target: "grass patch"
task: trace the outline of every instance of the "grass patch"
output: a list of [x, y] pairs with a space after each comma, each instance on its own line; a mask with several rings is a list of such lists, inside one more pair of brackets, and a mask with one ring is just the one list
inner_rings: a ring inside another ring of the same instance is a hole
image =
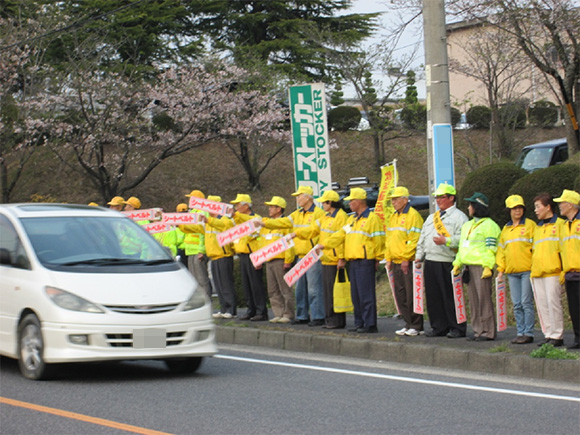
[[544, 344], [538, 349], [531, 352], [530, 356], [534, 358], [559, 359], [578, 359], [579, 355], [575, 353], [569, 352], [565, 349], [556, 348], [550, 344]]
[[507, 344], [505, 343], [503, 343], [499, 345], [489, 349], [488, 352], [493, 353], [511, 352], [511, 350]]

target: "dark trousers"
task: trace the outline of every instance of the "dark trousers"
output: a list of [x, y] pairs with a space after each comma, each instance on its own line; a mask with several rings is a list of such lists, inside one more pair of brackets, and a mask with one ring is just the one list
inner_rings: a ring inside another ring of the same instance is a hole
[[569, 308], [569, 312], [572, 322], [574, 334], [574, 343], [580, 343], [580, 318], [579, 320], [580, 312], [580, 281], [566, 280], [565, 284]]
[[325, 321], [326, 325], [338, 328], [344, 328], [346, 325], [346, 313], [334, 313], [334, 301], [333, 292], [337, 269], [337, 265], [322, 265], [322, 272], [324, 295], [325, 317]]
[[414, 313], [413, 308], [414, 297], [413, 292], [413, 277], [412, 264], [410, 265], [408, 273], [404, 274], [401, 267], [401, 264], [392, 263], [393, 268], [395, 292], [395, 296], [397, 300], [397, 305], [401, 311], [401, 315], [405, 322], [405, 328], [410, 329], [412, 328], [418, 331], [423, 331], [423, 315]]
[[219, 312], [236, 315], [236, 307], [234, 283], [233, 270], [233, 257], [222, 257], [224, 258], [216, 259], [211, 261], [211, 266], [212, 275], [221, 308]]
[[368, 328], [371, 327], [376, 327], [377, 321], [376, 287], [375, 280], [375, 260], [370, 260], [361, 259], [357, 260], [352, 260], [348, 262], [348, 271], [351, 284], [351, 295], [354, 308], [355, 326]]
[[427, 260], [424, 263], [424, 279], [427, 307], [430, 324], [435, 334], [442, 335], [453, 330], [465, 336], [467, 323], [457, 324], [451, 277], [451, 272], [453, 268], [452, 263], [448, 262], [439, 262]]
[[256, 269], [251, 262], [249, 254], [243, 254], [238, 254], [240, 259], [241, 275], [243, 288], [246, 302], [247, 310], [246, 314], [252, 316], [258, 315], [268, 317], [268, 313], [266, 305], [266, 294], [263, 282], [263, 269]]

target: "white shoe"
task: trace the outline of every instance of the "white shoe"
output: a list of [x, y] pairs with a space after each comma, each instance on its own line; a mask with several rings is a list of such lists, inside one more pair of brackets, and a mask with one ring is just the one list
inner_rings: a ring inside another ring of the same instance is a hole
[[212, 317], [218, 319], [224, 318], [224, 314], [220, 312], [217, 312], [212, 314]]
[[227, 319], [231, 319], [235, 317], [237, 316], [235, 316], [230, 313], [223, 313], [222, 316], [222, 318]]
[[278, 323], [287, 324], [291, 322], [291, 319], [290, 319], [286, 317], [281, 317], [283, 318], [278, 318], [280, 319], [276, 322]]
[[268, 321], [271, 323], [277, 323], [282, 319], [279, 317], [275, 317], [271, 319]]
[[413, 328], [411, 328], [405, 331], [405, 335], [410, 336], [415, 336], [419, 335], [419, 331]]
[[403, 328], [394, 332], [396, 333], [394, 334], [401, 336], [406, 335], [407, 331], [408, 331], [407, 328]]

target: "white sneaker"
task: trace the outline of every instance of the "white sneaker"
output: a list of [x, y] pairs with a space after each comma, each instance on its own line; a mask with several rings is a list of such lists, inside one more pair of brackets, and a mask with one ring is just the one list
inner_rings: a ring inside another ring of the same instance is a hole
[[220, 312], [217, 312], [212, 314], [212, 317], [218, 319], [224, 318], [224, 314]]
[[408, 331], [407, 328], [403, 328], [394, 332], [396, 333], [394, 334], [401, 336], [406, 335], [407, 331]]
[[277, 323], [287, 324], [291, 322], [291, 319], [290, 319], [286, 317], [282, 317], [281, 319], [280, 317]]
[[404, 334], [408, 336], [415, 336], [419, 335], [419, 331], [413, 328], [409, 328], [411, 329], [406, 330]]
[[271, 319], [268, 321], [271, 323], [277, 323], [279, 322], [281, 318], [279, 317], [275, 317]]
[[231, 319], [235, 317], [235, 316], [230, 313], [223, 313], [222, 316], [222, 318], [227, 319]]

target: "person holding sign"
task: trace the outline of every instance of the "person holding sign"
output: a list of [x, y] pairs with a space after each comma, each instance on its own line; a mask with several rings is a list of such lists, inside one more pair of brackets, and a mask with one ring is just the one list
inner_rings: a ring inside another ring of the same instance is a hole
[[318, 244], [319, 249], [338, 248], [344, 243], [344, 256], [348, 264], [348, 270], [351, 283], [351, 294], [354, 307], [355, 325], [348, 331], [362, 333], [378, 333], [377, 322], [376, 287], [375, 274], [378, 263], [384, 256], [385, 234], [383, 226], [378, 216], [370, 210], [366, 202], [367, 194], [363, 188], [351, 188], [349, 196], [344, 199], [350, 201], [349, 205], [354, 214], [349, 216], [345, 225], [325, 240], [324, 244]]
[[125, 201], [123, 197], [119, 196], [114, 196], [107, 204], [111, 210], [122, 211], [125, 204]]
[[468, 220], [467, 216], [455, 206], [456, 198], [456, 188], [446, 183], [441, 183], [434, 193], [439, 210], [433, 214], [429, 215], [423, 226], [416, 250], [415, 261], [416, 268], [423, 267], [427, 307], [430, 323], [432, 329], [424, 334], [428, 337], [446, 336], [450, 338], [466, 337], [466, 322], [458, 323], [456, 313], [451, 276], [452, 266], [459, 243], [462, 225]]
[[394, 292], [400, 312], [405, 322], [405, 327], [396, 331], [396, 335], [416, 336], [423, 333], [423, 316], [413, 312], [413, 277], [412, 262], [415, 257], [416, 247], [420, 237], [423, 221], [421, 216], [409, 203], [409, 192], [407, 188], [401, 186], [394, 188], [389, 196], [395, 211], [390, 217], [387, 227], [386, 235], [385, 252], [386, 267], [387, 271], [394, 270]]
[[492, 278], [496, 255], [498, 238], [501, 232], [500, 228], [489, 216], [489, 199], [482, 193], [476, 192], [469, 198], [464, 199], [469, 202], [468, 211], [473, 218], [462, 226], [459, 248], [456, 258], [453, 262], [453, 275], [459, 275], [462, 265], [467, 265], [469, 272], [468, 293], [472, 328], [475, 334], [467, 340], [482, 341], [494, 340], [496, 335], [496, 327], [494, 311], [492, 300]]
[[[209, 277], [208, 268], [208, 257], [206, 253], [205, 240], [205, 231], [191, 232], [185, 235], [184, 244], [185, 251], [188, 261], [187, 265], [190, 272], [194, 277], [200, 286], [211, 299], [212, 294], [212, 290]], [[188, 194], [184, 195], [189, 198], [196, 198], [205, 199], [205, 194], [199, 190], [193, 190]], [[190, 213], [199, 213], [203, 214], [207, 217], [209, 213], [191, 209]]]
[[[309, 240], [315, 237], [319, 237], [319, 244], [324, 245], [325, 241], [334, 233], [345, 225], [348, 217], [346, 213], [341, 207], [340, 200], [338, 193], [332, 190], [326, 190], [323, 194], [317, 201], [322, 204], [325, 215], [318, 219], [308, 227], [296, 229], [293, 235], [301, 239]], [[344, 268], [346, 264], [344, 257], [344, 250], [342, 244], [336, 248], [324, 248], [321, 259], [322, 267], [322, 277], [324, 292], [325, 320], [324, 328], [331, 329], [343, 329], [346, 325], [346, 313], [334, 313], [334, 297], [333, 292], [335, 280], [338, 268]]]
[[498, 281], [503, 282], [505, 273], [507, 275], [516, 323], [517, 336], [511, 342], [515, 344], [525, 344], [534, 342], [534, 333], [535, 315], [533, 295], [530, 279], [532, 260], [532, 242], [536, 224], [530, 219], [525, 218], [525, 206], [523, 198], [519, 195], [511, 195], [504, 201], [510, 214], [510, 221], [504, 226], [500, 235], [496, 257], [498, 276]]

